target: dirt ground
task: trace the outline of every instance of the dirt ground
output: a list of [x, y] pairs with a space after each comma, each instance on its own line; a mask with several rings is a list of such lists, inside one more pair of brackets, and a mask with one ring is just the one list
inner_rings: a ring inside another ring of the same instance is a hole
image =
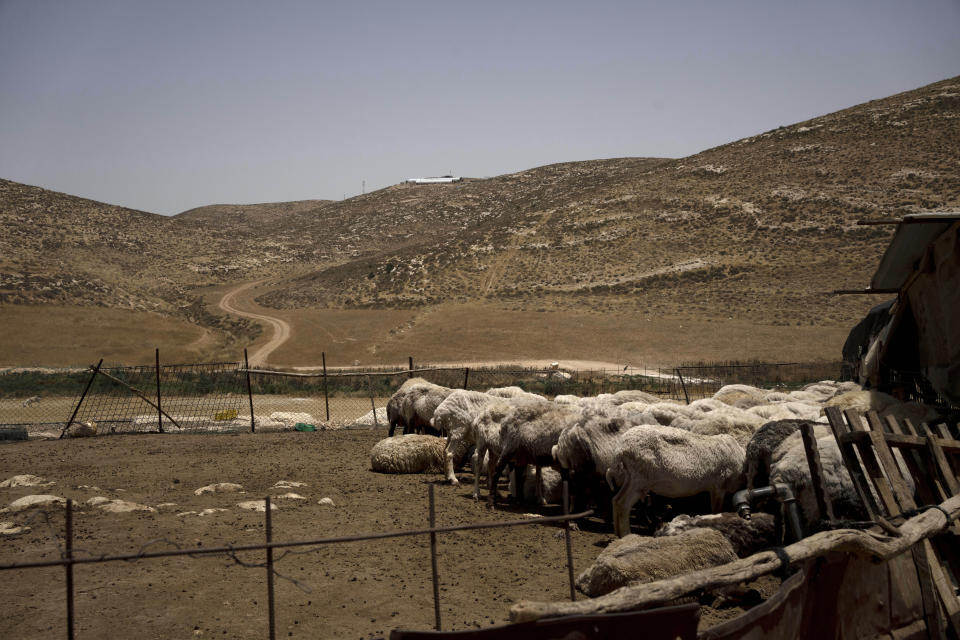
[[[236, 503], [295, 492], [308, 499], [277, 498], [273, 519], [274, 540], [298, 540], [425, 527], [428, 519], [428, 483], [435, 482], [438, 525], [518, 519], [531, 511], [553, 516], [560, 507], [537, 509], [504, 504], [493, 510], [473, 501], [467, 481], [460, 488], [441, 483], [438, 475], [383, 476], [369, 470], [369, 449], [385, 435], [385, 428], [353, 431], [219, 435], [120, 435], [58, 441], [28, 441], [0, 446], [0, 475], [34, 474], [55, 482], [54, 486], [0, 489], [3, 505], [28, 494], [55, 494], [77, 502], [74, 521], [76, 555], [132, 553], [147, 550], [251, 544], [265, 540], [264, 514], [240, 509]], [[75, 568], [76, 638], [127, 637], [144, 638], [262, 638], [267, 636], [267, 590], [264, 567], [246, 568], [226, 557], [196, 559], [180, 557], [145, 561], [82, 565]], [[428, 538], [423, 536], [344, 544], [277, 554], [276, 570], [287, 578], [276, 581], [277, 637], [330, 638], [386, 637], [393, 628], [432, 629], [433, 610]], [[564, 542], [553, 525], [440, 534], [438, 543], [442, 628], [469, 629], [507, 622], [509, 606], [521, 599], [558, 600], [568, 597]], [[5, 571], [0, 582], [0, 638], [61, 638], [66, 630], [65, 578], [63, 568]], [[29, 533], [0, 538], [0, 564], [57, 558], [63, 541], [64, 510], [0, 513], [0, 519], [31, 526]], [[573, 556], [577, 573], [591, 563], [612, 536], [600, 522], [588, 521], [573, 536]], [[84, 503], [95, 495], [131, 501], [157, 508], [156, 512], [108, 513]], [[216, 482], [241, 483], [244, 493], [193, 494], [197, 488]], [[239, 554], [241, 562], [260, 565], [266, 557], [262, 551]], [[716, 623], [735, 611], [706, 613], [702, 624]], [[282, 480], [305, 482], [299, 489], [277, 489], [272, 486]], [[209, 515], [185, 514], [210, 508], [227, 509]], [[317, 504], [328, 496], [334, 506]]]

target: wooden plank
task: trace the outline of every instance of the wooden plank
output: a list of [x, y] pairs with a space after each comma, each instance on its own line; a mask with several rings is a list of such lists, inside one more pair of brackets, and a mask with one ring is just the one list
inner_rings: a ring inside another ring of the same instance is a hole
[[[939, 565], [939, 560], [935, 555], [929, 541], [924, 540], [910, 549], [919, 583], [922, 602], [927, 628], [931, 638], [945, 638], [944, 631], [941, 625], [937, 600], [934, 590], [934, 581], [931, 575], [932, 565]], [[915, 510], [917, 505], [913, 495], [906, 483], [891, 450], [886, 441], [882, 423], [876, 411], [867, 411], [866, 417], [871, 429], [870, 433], [874, 451], [890, 484], [895, 498], [903, 510]], [[907, 585], [911, 576], [905, 575], [909, 568], [903, 564], [890, 563], [889, 567], [895, 584]], [[875, 480], [875, 486], [880, 493], [880, 487]]]
[[870, 433], [874, 451], [884, 471], [893, 491], [894, 497], [903, 510], [916, 509], [917, 505], [914, 497], [903, 477], [903, 473], [886, 441], [882, 423], [876, 411], [868, 411], [866, 416], [871, 429]]
[[804, 422], [799, 426], [811, 475], [811, 480], [817, 505], [819, 518], [834, 522], [835, 517], [831, 501], [825, 489], [825, 478], [812, 423]]
[[[941, 494], [939, 484], [930, 482], [935, 476], [931, 470], [933, 466], [932, 462], [928, 462], [929, 455], [925, 455], [923, 451], [910, 449], [901, 449], [901, 454], [914, 481], [918, 498], [924, 504], [938, 503], [950, 496]], [[896, 418], [886, 415], [885, 422], [889, 427], [891, 432], [904, 431], [908, 429], [907, 425], [900, 425]]]
[[858, 495], [868, 514], [869, 518], [875, 522], [886, 522], [880, 516], [880, 510], [870, 490], [869, 485], [852, 445], [844, 438], [850, 434], [847, 426], [839, 409], [835, 407], [826, 407], [825, 412], [827, 418], [837, 440], [840, 452]]
[[[905, 448], [926, 449], [926, 444], [925, 437], [912, 435], [887, 434], [887, 440], [888, 444], [901, 448]], [[845, 432], [837, 437], [839, 443], [849, 442], [850, 443], [857, 443], [870, 438], [867, 431], [855, 431], [853, 432]], [[953, 439], [944, 439], [940, 438], [940, 443], [945, 453], [953, 455], [960, 454], [960, 441]], [[831, 407], [826, 410], [834, 409]]]
[[[912, 422], [909, 418], [903, 418], [902, 423], [906, 432], [906, 435], [910, 435], [915, 436], [920, 435], [918, 431], [914, 426]], [[889, 419], [893, 419], [892, 416], [888, 416]]]
[[[874, 440], [868, 431], [867, 439], [856, 442], [856, 446], [865, 471], [879, 497], [883, 507], [882, 516], [894, 517], [900, 515], [901, 509], [897, 502], [889, 482], [884, 476], [873, 447]], [[866, 428], [858, 412], [853, 409], [847, 409], [844, 414], [852, 431], [866, 432]], [[878, 434], [882, 436], [882, 431]]]

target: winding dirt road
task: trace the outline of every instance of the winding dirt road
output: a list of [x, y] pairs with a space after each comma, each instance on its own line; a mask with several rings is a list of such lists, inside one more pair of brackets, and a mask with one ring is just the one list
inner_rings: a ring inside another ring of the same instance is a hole
[[291, 336], [291, 327], [287, 322], [279, 318], [259, 313], [254, 313], [242, 310], [235, 306], [237, 295], [248, 289], [266, 281], [261, 280], [246, 283], [227, 291], [218, 303], [218, 307], [225, 312], [265, 323], [273, 327], [273, 336], [269, 341], [259, 347], [254, 353], [249, 356], [249, 366], [254, 367], [265, 364], [268, 356], [285, 342]]

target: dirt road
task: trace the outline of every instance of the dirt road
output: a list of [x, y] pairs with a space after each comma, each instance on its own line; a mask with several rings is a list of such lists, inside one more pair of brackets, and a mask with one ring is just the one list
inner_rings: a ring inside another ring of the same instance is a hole
[[282, 319], [260, 313], [255, 313], [239, 309], [236, 305], [237, 295], [265, 281], [261, 280], [246, 283], [227, 291], [218, 303], [218, 307], [225, 312], [263, 322], [267, 324], [273, 328], [273, 336], [268, 342], [260, 346], [249, 358], [249, 364], [254, 367], [265, 364], [269, 355], [283, 344], [291, 336], [291, 326]]

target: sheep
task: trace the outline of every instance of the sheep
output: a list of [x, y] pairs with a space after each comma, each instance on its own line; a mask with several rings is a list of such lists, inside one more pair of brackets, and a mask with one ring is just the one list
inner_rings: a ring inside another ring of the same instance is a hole
[[612, 495], [605, 483], [606, 470], [613, 465], [619, 436], [634, 425], [624, 415], [618, 416], [595, 416], [564, 429], [560, 434], [557, 444], [552, 447], [551, 454], [557, 465], [571, 473], [571, 482], [577, 486], [574, 491], [581, 503], [576, 509], [587, 506], [582, 501], [586, 494], [593, 494], [598, 508], [606, 508]]
[[652, 537], [629, 535], [610, 543], [599, 555], [592, 565], [579, 575], [575, 583], [578, 590], [590, 597], [597, 597], [629, 584], [651, 582], [736, 561], [737, 556], [730, 542], [719, 532], [713, 529], [697, 528], [674, 536]]
[[561, 394], [554, 397], [553, 402], [556, 404], [578, 404], [582, 399], [578, 396], [565, 394]]
[[753, 406], [763, 401], [764, 391], [750, 385], [740, 384], [731, 384], [721, 387], [712, 397], [732, 406], [742, 401], [753, 402], [749, 406]]
[[656, 396], [640, 390], [621, 390], [612, 395], [612, 402], [617, 405], [621, 405], [627, 402], [643, 402], [647, 404], [652, 404], [660, 402], [660, 399]]
[[509, 387], [491, 388], [486, 391], [487, 394], [495, 397], [506, 398], [526, 398], [536, 400], [547, 400], [544, 396], [528, 392], [517, 386], [507, 386]]
[[[821, 463], [824, 474], [824, 488], [832, 503], [835, 516], [840, 519], [863, 520], [866, 514], [843, 460], [835, 438], [831, 435], [816, 439]], [[770, 483], [785, 483], [792, 487], [804, 517], [809, 522], [815, 521], [817, 512], [816, 501], [812, 486], [808, 462], [802, 442], [793, 439], [791, 447], [786, 440], [774, 453], [774, 458], [770, 470]]]
[[[515, 407], [513, 412], [506, 415], [501, 425], [501, 444], [500, 451], [492, 477], [488, 479], [491, 491], [488, 498], [491, 505], [496, 501], [496, 481], [509, 462], [516, 468], [531, 464], [536, 466], [539, 480], [542, 467], [553, 465], [552, 447], [556, 444], [563, 429], [574, 424], [583, 417], [583, 409], [579, 407], [549, 403], [544, 405], [530, 404]], [[538, 482], [538, 495], [543, 505], [543, 498]]]
[[[473, 500], [480, 500], [480, 473], [481, 463], [485, 463], [488, 485], [501, 450], [501, 428], [505, 419], [519, 406], [528, 405], [541, 405], [556, 406], [546, 400], [536, 400], [528, 398], [495, 398], [495, 401], [484, 407], [470, 425], [470, 429], [466, 433], [465, 438], [472, 437], [477, 446], [473, 453], [473, 468], [477, 470], [473, 475]], [[496, 485], [491, 483], [494, 491], [496, 491]]]
[[378, 442], [371, 450], [371, 466], [373, 471], [384, 473], [443, 473], [446, 443], [445, 439], [433, 436], [416, 434], [408, 434], [399, 436], [389, 437]]
[[433, 384], [422, 379], [416, 378], [406, 381], [388, 402], [387, 407], [391, 426], [387, 436], [392, 436], [398, 424], [404, 424], [404, 433], [415, 432], [422, 432], [432, 430], [429, 423], [437, 406], [451, 393], [452, 389]]
[[725, 434], [710, 436], [699, 435], [671, 427], [641, 425], [633, 427], [621, 435], [614, 457], [614, 462], [605, 474], [610, 488], [620, 487], [613, 499], [614, 528], [618, 538], [627, 535], [630, 529], [630, 511], [635, 503], [651, 492], [671, 499], [691, 496], [704, 492], [710, 492], [712, 512], [719, 511], [725, 494], [738, 488], [742, 479], [745, 451], [733, 437]]
[[862, 413], [872, 410], [876, 410], [880, 413], [889, 406], [899, 404], [898, 400], [892, 396], [883, 392], [868, 390], [860, 390], [858, 391], [851, 391], [837, 395], [826, 401], [823, 405], [824, 408], [831, 407], [836, 407], [841, 410], [850, 409], [854, 409]]
[[708, 515], [692, 516], [684, 514], [679, 515], [658, 529], [654, 535], [658, 537], [678, 535], [686, 531], [697, 529], [713, 529], [721, 533], [731, 544], [738, 557], [747, 557], [759, 551], [776, 545], [778, 541], [775, 518], [770, 514], [756, 513], [748, 520], [741, 518], [736, 513], [722, 513]]
[[432, 384], [421, 378], [410, 378], [404, 382], [401, 386], [391, 397], [387, 403], [387, 414], [389, 425], [389, 437], [393, 436], [396, 426], [401, 425], [405, 426], [402, 413], [403, 407], [406, 403], [408, 395], [414, 387]]
[[[484, 407], [500, 399], [487, 393], [465, 390], [455, 390], [438, 405], [432, 419], [432, 425], [447, 436], [447, 446], [445, 471], [447, 479], [454, 485], [460, 484], [455, 474], [455, 468], [459, 467], [466, 456], [471, 446], [475, 444], [475, 435], [471, 425]], [[478, 475], [478, 468], [474, 465], [474, 474]]]
[[769, 478], [770, 468], [774, 451], [792, 434], [796, 433], [806, 421], [795, 419], [785, 419], [768, 422], [755, 432], [746, 446], [746, 479], [748, 488], [753, 489], [758, 479], [762, 482]]
[[733, 407], [727, 406], [722, 408], [718, 408], [704, 414], [695, 414], [692, 418], [680, 417], [674, 419], [669, 426], [682, 429], [700, 435], [715, 435], [726, 434], [732, 436], [741, 447], [745, 447], [756, 430], [764, 423], [764, 419], [749, 412]]

